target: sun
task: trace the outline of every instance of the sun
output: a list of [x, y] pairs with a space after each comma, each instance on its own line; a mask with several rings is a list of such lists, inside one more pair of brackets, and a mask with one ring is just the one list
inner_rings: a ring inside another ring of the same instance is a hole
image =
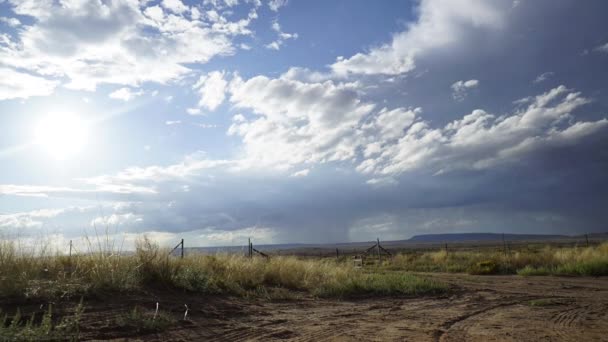
[[88, 126], [85, 121], [75, 114], [66, 112], [52, 113], [47, 115], [39, 122], [35, 128], [35, 141], [46, 153], [55, 159], [60, 160], [65, 160], [73, 157], [83, 150], [86, 144], [88, 135]]

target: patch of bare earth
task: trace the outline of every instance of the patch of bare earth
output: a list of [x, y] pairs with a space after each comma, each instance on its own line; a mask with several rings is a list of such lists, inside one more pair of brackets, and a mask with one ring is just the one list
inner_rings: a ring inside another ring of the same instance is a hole
[[[275, 301], [205, 296], [159, 292], [143, 296], [113, 297], [87, 301], [87, 308], [82, 320], [81, 338], [85, 340], [234, 341], [511, 341], [608, 341], [608, 278], [582, 278], [456, 275], [452, 274], [424, 274], [453, 285], [453, 289], [448, 295], [417, 298], [370, 298], [351, 300], [330, 300], [305, 297], [297, 300]], [[141, 333], [117, 328], [113, 323], [116, 316], [127, 312], [137, 305], [153, 313], [156, 301], [160, 303], [160, 310], [174, 318], [176, 322], [165, 331], [154, 333]], [[187, 320], [183, 320], [185, 303], [189, 308]]]

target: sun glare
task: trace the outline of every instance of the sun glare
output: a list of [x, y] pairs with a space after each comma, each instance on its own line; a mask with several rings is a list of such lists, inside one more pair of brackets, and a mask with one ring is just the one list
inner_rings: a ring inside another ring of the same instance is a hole
[[77, 115], [70, 113], [52, 113], [42, 119], [35, 128], [35, 135], [36, 143], [52, 157], [58, 160], [63, 160], [76, 156], [85, 146], [88, 134], [86, 123]]

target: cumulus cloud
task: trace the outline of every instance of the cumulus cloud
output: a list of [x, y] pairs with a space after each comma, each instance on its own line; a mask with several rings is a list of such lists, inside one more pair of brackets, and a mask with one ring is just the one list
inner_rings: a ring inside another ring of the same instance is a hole
[[589, 100], [561, 85], [547, 92], [529, 99], [527, 108], [517, 110], [511, 115], [497, 116], [478, 109], [460, 119], [454, 121], [441, 128], [432, 128], [429, 123], [422, 121], [415, 122], [396, 143], [386, 147], [373, 158], [367, 159], [358, 166], [359, 171], [371, 174], [394, 175], [410, 170], [425, 167], [431, 172], [442, 173], [457, 169], [482, 169], [492, 167], [499, 163], [518, 159], [533, 151], [545, 148], [567, 146], [608, 127], [608, 120], [604, 119], [591, 122], [575, 122], [572, 112], [589, 102]]
[[457, 101], [463, 101], [467, 96], [470, 90], [478, 87], [480, 81], [473, 79], [466, 81], [458, 81], [452, 84], [451, 88], [453, 92], [452, 95], [453, 99]]
[[[227, 133], [242, 138], [245, 158], [252, 166], [290, 169], [300, 165], [322, 164], [334, 161], [351, 161], [358, 171], [376, 178], [398, 175], [411, 170], [423, 169], [434, 175], [460, 169], [484, 169], [503, 162], [514, 161], [536, 150], [567, 145], [606, 129], [607, 119], [585, 122], [576, 121], [573, 112], [591, 101], [562, 85], [537, 96], [532, 96], [518, 102], [512, 113], [498, 116], [478, 109], [442, 127], [432, 127], [430, 122], [423, 120], [423, 108], [401, 108], [374, 110], [377, 104], [362, 100], [358, 83], [304, 82], [283, 76], [275, 79], [259, 76], [246, 80], [236, 77], [230, 84], [230, 100], [237, 109], [250, 109], [254, 114], [253, 118], [236, 115]], [[478, 84], [475, 80], [455, 82], [456, 90], [472, 88]]]
[[375, 47], [364, 53], [358, 53], [349, 58], [339, 57], [332, 67], [333, 71], [339, 75], [358, 74], [376, 74], [395, 75], [409, 72], [415, 68], [417, 59], [433, 50], [445, 47], [457, 43], [465, 37], [469, 29], [497, 29], [502, 27], [506, 15], [511, 7], [511, 0], [494, 1], [468, 0], [422, 0], [417, 10], [418, 20], [408, 25], [405, 31], [395, 34], [390, 43]]
[[252, 32], [246, 28], [257, 16], [254, 11], [238, 21], [230, 21], [218, 14], [201, 16], [198, 10], [191, 10], [179, 0], [163, 0], [160, 6], [131, 0], [70, 2], [42, 2], [31, 0], [10, 0], [9, 4], [16, 15], [28, 17], [33, 24], [21, 27], [15, 37], [3, 36], [4, 43], [0, 44], [0, 63], [32, 72], [45, 77], [61, 77], [67, 80], [66, 87], [75, 89], [94, 90], [98, 84], [105, 83], [136, 87], [145, 82], [167, 83], [178, 79], [192, 71], [185, 64], [205, 63], [215, 56], [234, 54], [235, 49], [231, 39], [236, 35], [248, 35]]
[[[199, 93], [200, 97], [198, 105], [207, 109], [213, 111], [224, 102], [226, 89], [228, 82], [224, 79], [225, 73], [224, 71], [214, 71], [204, 75], [202, 75], [193, 87]], [[189, 109], [188, 113], [193, 115], [198, 114], [198, 112]]]
[[12, 70], [12, 69], [0, 67], [0, 100], [13, 99], [19, 98], [24, 99], [34, 96], [47, 96], [53, 93], [59, 82], [51, 80]]
[[258, 76], [245, 81], [237, 76], [230, 84], [231, 101], [236, 108], [249, 108], [257, 115], [253, 120], [246, 120], [241, 116], [234, 120], [227, 133], [242, 137], [247, 157], [253, 163], [261, 167], [270, 165], [286, 169], [298, 163], [313, 163], [352, 159], [356, 153], [356, 138], [352, 134], [353, 130], [364, 116], [370, 113], [375, 108], [373, 104], [362, 102], [358, 95], [359, 85], [354, 83], [336, 83], [329, 81], [322, 83], [307, 83], [285, 78], [271, 79], [264, 76]]

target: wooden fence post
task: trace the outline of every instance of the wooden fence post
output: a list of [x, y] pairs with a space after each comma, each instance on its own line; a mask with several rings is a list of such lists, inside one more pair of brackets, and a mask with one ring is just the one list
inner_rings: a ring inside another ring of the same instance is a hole
[[184, 257], [184, 240], [182, 237], [181, 242], [181, 259], [185, 258]]
[[339, 259], [339, 251], [337, 247], [336, 250], [336, 259]]
[[585, 234], [586, 242], [587, 247], [589, 247], [589, 243], [588, 234]]
[[507, 250], [505, 238], [505, 234], [503, 232], [502, 236], [503, 244], [503, 250], [506, 258], [507, 254]]
[[69, 245], [69, 257], [71, 261], [72, 252], [73, 244], [72, 240], [70, 240]]

